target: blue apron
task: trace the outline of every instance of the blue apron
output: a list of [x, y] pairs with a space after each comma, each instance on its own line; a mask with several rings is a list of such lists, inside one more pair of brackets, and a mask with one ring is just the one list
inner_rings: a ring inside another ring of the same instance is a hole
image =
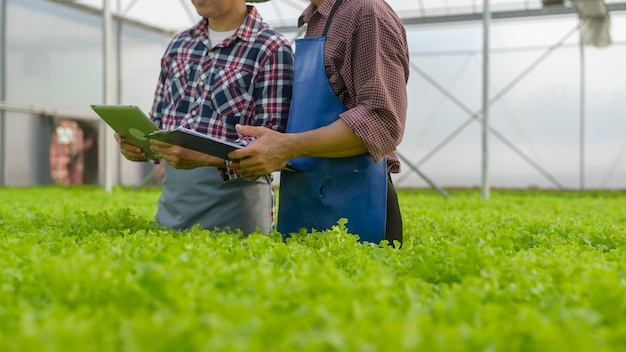
[[[278, 223], [278, 232], [288, 235], [304, 228], [308, 231], [313, 229], [321, 231], [331, 228], [340, 218], [346, 218], [349, 233], [359, 236], [359, 240], [378, 243], [385, 238], [387, 186], [387, 171], [386, 158], [377, 163], [364, 154], [346, 158], [322, 158], [302, 157], [291, 160], [288, 164], [304, 172], [282, 171], [280, 177]], [[342, 0], [338, 0], [329, 17], [322, 37], [305, 38], [296, 40], [295, 66], [292, 99], [287, 128], [287, 132], [297, 133], [314, 129], [328, 125], [337, 120], [347, 108], [334, 93], [327, 79], [324, 62], [325, 37], [333, 16]]]

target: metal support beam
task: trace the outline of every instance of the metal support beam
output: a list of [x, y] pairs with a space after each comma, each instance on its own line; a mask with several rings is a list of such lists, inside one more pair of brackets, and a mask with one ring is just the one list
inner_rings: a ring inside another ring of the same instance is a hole
[[490, 27], [491, 19], [490, 4], [489, 0], [484, 0], [483, 15], [484, 15], [483, 24], [483, 78], [482, 83], [483, 87], [482, 108], [483, 112], [482, 127], [482, 168], [481, 191], [482, 198], [486, 200], [490, 198], [489, 158], [489, 139], [490, 119], [489, 82], [490, 78], [489, 74], [490, 68]]
[[[411, 63], [411, 69], [416, 72], [435, 88], [452, 101], [471, 117], [453, 131], [450, 135], [423, 157], [415, 166], [420, 166], [432, 157], [456, 136], [466, 128], [474, 121], [481, 123], [482, 121], [477, 117], [484, 112], [482, 109], [474, 112], [468, 107], [450, 93], [436, 81], [430, 77], [416, 65]], [[579, 27], [578, 25], [570, 31], [556, 44], [551, 46], [549, 50], [532, 63], [532, 64], [505, 87], [498, 92], [489, 100], [489, 104], [492, 104], [499, 100], [555, 50], [563, 45], [567, 39], [578, 31]], [[489, 133], [502, 142], [531, 166], [553, 183], [559, 190], [564, 188], [558, 181], [511, 142], [505, 138], [503, 134], [489, 126]]]
[[[405, 26], [414, 25], [461, 22], [478, 22], [483, 20], [483, 13], [478, 12], [454, 15], [442, 15], [428, 16], [423, 5], [419, 5], [419, 16], [399, 14]], [[578, 13], [573, 7], [556, 6], [538, 9], [529, 9], [527, 5], [525, 8], [520, 10], [500, 11], [491, 12], [491, 19], [496, 20], [535, 17], [547, 16], [570, 15]], [[169, 36], [173, 36], [177, 31], [147, 24], [140, 21], [133, 20], [122, 17], [114, 16], [116, 20], [120, 20], [127, 24], [131, 24], [149, 30], [163, 33]], [[47, 0], [72, 7], [88, 12], [96, 14], [100, 14], [101, 10], [89, 6], [63, 0]], [[626, 0], [625, 2], [606, 4], [607, 12], [618, 11], [626, 11]], [[297, 27], [294, 19], [294, 24], [285, 26], [277, 25], [273, 27], [280, 32], [297, 32]], [[300, 10], [304, 9], [302, 5], [291, 0], [280, 0], [286, 5]]]
[[585, 100], [586, 82], [585, 78], [586, 72], [585, 54], [584, 33], [585, 28], [583, 25], [581, 19], [581, 24], [579, 30], [580, 61], [580, 128], [580, 140], [579, 144], [580, 168], [579, 172], [580, 182], [580, 190], [585, 190], [585, 118], [586, 120], [585, 113], [586, 105]]
[[[491, 19], [498, 20], [537, 17], [553, 16], [570, 15], [577, 14], [577, 9], [573, 7], [556, 6], [537, 9], [527, 9], [504, 11], [495, 11], [491, 12]], [[483, 18], [483, 14], [479, 12], [453, 15], [418, 16], [404, 16], [400, 13], [402, 21], [405, 25], [413, 25], [443, 23], [481, 21]], [[616, 11], [626, 11], [626, 2], [606, 4], [606, 9], [609, 13]]]
[[423, 173], [405, 157], [398, 151], [396, 151], [396, 153], [401, 160], [410, 168], [415, 172], [426, 182], [434, 189], [439, 193], [445, 198], [447, 199], [450, 197], [443, 189], [438, 186]]
[[[491, 20], [500, 20], [551, 16], [574, 15], [577, 13], [576, 9], [569, 7], [550, 7], [539, 9], [529, 9], [505, 11], [497, 11], [491, 12]], [[459, 22], [479, 22], [483, 20], [483, 13], [456, 14], [428, 16], [414, 16], [409, 15], [405, 16], [399, 12], [402, 21], [405, 26], [432, 24], [443, 24]], [[626, 11], [626, 2], [621, 2], [606, 5], [608, 11]], [[274, 26], [278, 31], [285, 32], [295, 32], [297, 29], [296, 24], [288, 26]]]
[[[103, 0], [103, 8], [102, 15], [103, 25], [102, 29], [103, 41], [103, 46], [102, 50], [103, 58], [103, 104], [111, 104], [113, 100], [112, 95], [112, 88], [113, 82], [112, 75], [113, 71], [112, 28], [111, 0]], [[112, 152], [114, 143], [111, 129], [102, 121], [101, 126], [103, 146], [103, 160], [104, 160], [102, 172], [103, 178], [103, 185], [106, 192], [111, 192], [113, 188], [112, 171], [112, 161], [113, 157]]]
[[[123, 71], [123, 32], [124, 22], [120, 20], [116, 20], [116, 40], [115, 44], [116, 50], [115, 49], [116, 67], [116, 95], [115, 104], [121, 104], [123, 100], [123, 86], [124, 78], [122, 73]], [[115, 178], [116, 182], [120, 182], [122, 179], [122, 160], [118, 157], [116, 160], [115, 166], [116, 171]], [[137, 2], [139, 0], [135, 0], [124, 9], [121, 12], [120, 16], [125, 16]], [[122, 10], [122, 0], [117, 0], [117, 8]]]
[[73, 119], [92, 120], [96, 121], [100, 119], [91, 115], [81, 115], [63, 112], [60, 112], [55, 109], [51, 109], [46, 107], [29, 105], [14, 104], [0, 101], [0, 111], [8, 111], [23, 114], [39, 115], [43, 115], [55, 117], [63, 117], [69, 119]]
[[[123, 22], [125, 24], [129, 24], [134, 26], [140, 28], [153, 32], [161, 33], [169, 37], [175, 35], [178, 31], [152, 25], [136, 20], [126, 18], [123, 16], [111, 15], [115, 20]], [[71, 7], [81, 11], [97, 15], [103, 17], [103, 10], [89, 6], [72, 2], [69, 2], [65, 0], [48, 0], [48, 1]], [[107, 1], [109, 0], [102, 0]]]
[[[6, 13], [7, 11], [7, 0], [0, 0], [0, 103], [5, 102], [6, 100], [6, 75], [7, 45], [6, 41], [7, 35], [7, 26], [6, 22], [8, 17]], [[6, 162], [6, 127], [5, 123], [6, 113], [4, 109], [0, 109], [0, 185], [5, 185], [6, 181], [6, 172], [5, 168]]]
[[[478, 22], [482, 21], [484, 16], [482, 12], [476, 12], [478, 13], [455, 14], [418, 17], [403, 17], [402, 22], [406, 25], [437, 24], [460, 22]], [[491, 18], [495, 20], [510, 19], [529, 17], [564, 15], [576, 14], [575, 10], [571, 8], [560, 7], [558, 8], [530, 9], [503, 11], [497, 11], [491, 12]]]

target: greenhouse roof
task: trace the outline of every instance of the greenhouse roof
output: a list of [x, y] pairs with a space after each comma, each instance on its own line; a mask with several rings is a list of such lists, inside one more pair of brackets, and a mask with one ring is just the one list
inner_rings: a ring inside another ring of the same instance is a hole
[[[169, 0], [117, 0], [110, 3], [113, 14], [119, 16], [167, 31], [175, 31], [188, 27], [197, 21], [198, 17], [190, 0], [173, 1]], [[477, 20], [481, 18], [484, 0], [386, 0], [407, 24], [413, 24], [470, 20]], [[495, 18], [518, 17], [572, 13], [576, 12], [571, 0], [489, 0], [490, 8]], [[266, 21], [275, 27], [284, 30], [295, 30], [295, 24], [299, 15], [309, 3], [309, 0], [272, 0], [265, 3], [259, 3], [255, 4]], [[50, 0], [57, 2], [80, 7], [100, 10], [104, 0]], [[622, 0], [604, 0], [609, 9], [626, 10], [626, 3]], [[552, 3], [560, 3], [556, 5], [548, 5]]]

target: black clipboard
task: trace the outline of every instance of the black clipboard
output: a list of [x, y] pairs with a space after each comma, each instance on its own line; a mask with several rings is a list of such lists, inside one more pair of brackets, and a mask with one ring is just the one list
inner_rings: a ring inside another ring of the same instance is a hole
[[[232, 160], [228, 155], [231, 151], [245, 147], [242, 145], [226, 141], [211, 136], [205, 135], [190, 129], [181, 126], [171, 130], [161, 130], [150, 133], [145, 137], [180, 146], [207, 154], [219, 157], [226, 160]], [[292, 172], [302, 172], [302, 171], [287, 164], [282, 170]]]
[[236, 149], [243, 148], [244, 146], [226, 141], [207, 135], [202, 134], [190, 129], [181, 126], [171, 130], [159, 130], [151, 133], [146, 136], [148, 139], [153, 139], [180, 146], [224, 159], [229, 161], [228, 153]]

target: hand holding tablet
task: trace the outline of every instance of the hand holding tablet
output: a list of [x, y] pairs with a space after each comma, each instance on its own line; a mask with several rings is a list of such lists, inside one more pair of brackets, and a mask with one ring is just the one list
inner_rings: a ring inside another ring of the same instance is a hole
[[131, 105], [91, 105], [91, 107], [100, 117], [104, 121], [128, 143], [138, 146], [145, 152], [148, 159], [157, 159], [160, 157], [150, 150], [150, 142], [146, 135], [160, 130], [139, 107]]
[[[155, 126], [149, 118], [138, 106], [130, 105], [91, 105], [91, 108], [114, 130], [129, 143], [140, 147], [146, 154], [148, 159], [159, 159], [159, 156], [154, 153], [150, 148], [150, 139], [158, 140], [229, 160], [228, 154], [232, 151], [239, 148], [243, 148], [244, 146], [199, 133], [195, 131], [181, 126], [171, 130], [162, 130]], [[288, 166], [283, 170], [296, 172], [301, 170]]]
[[91, 105], [91, 108], [114, 130], [129, 143], [140, 147], [146, 154], [149, 159], [159, 159], [158, 155], [154, 154], [150, 148], [150, 143], [149, 139], [154, 139], [177, 145], [219, 157], [228, 160], [228, 153], [237, 148], [242, 148], [242, 145], [235, 144], [182, 127], [171, 130], [162, 130], [155, 126], [149, 118], [138, 106], [130, 105]]

